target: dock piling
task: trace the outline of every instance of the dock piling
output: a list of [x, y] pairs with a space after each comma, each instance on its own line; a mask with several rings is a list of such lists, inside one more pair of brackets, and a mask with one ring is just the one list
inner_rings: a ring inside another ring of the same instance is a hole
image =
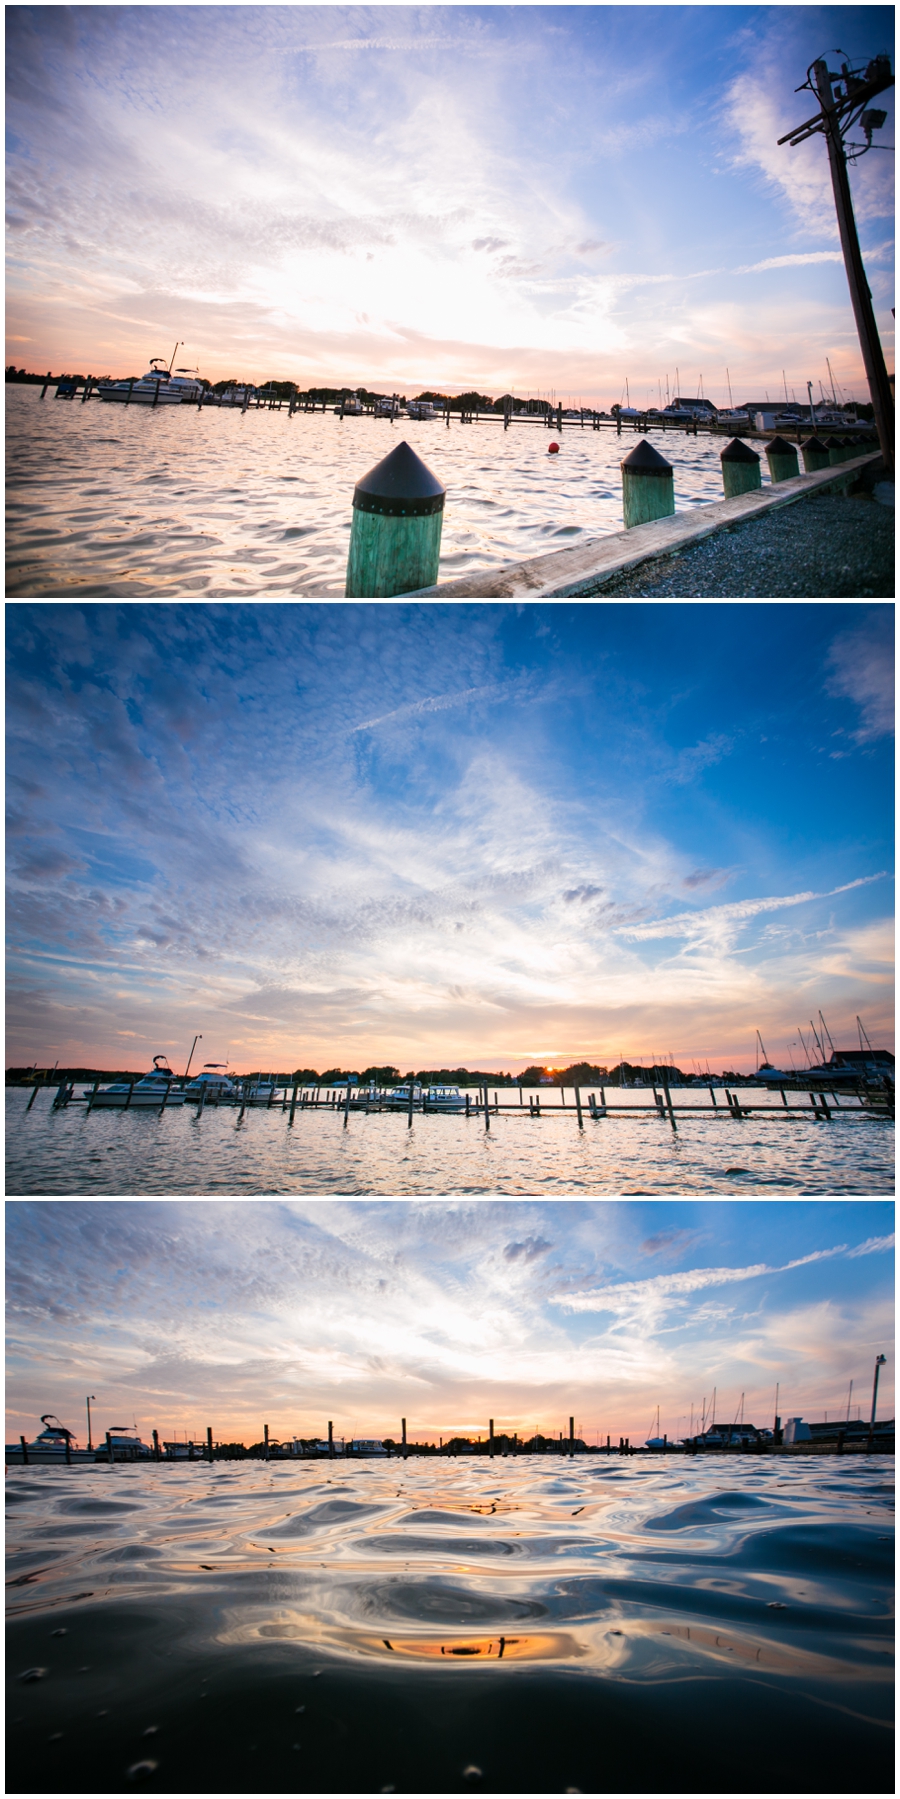
[[777, 436], [764, 447], [769, 467], [771, 481], [774, 484], [797, 477], [800, 473], [796, 448], [788, 443], [783, 437]]
[[39, 1085], [36, 1079], [26, 1108], [26, 1112], [30, 1111], [35, 1101]]
[[574, 1418], [570, 1416], [569, 1423], [569, 1453], [570, 1457], [574, 1456]]
[[580, 1089], [576, 1086], [574, 1090], [578, 1126], [579, 1130], [583, 1130], [583, 1121], [581, 1099]]
[[108, 1430], [105, 1434], [108, 1460], [111, 1465], [114, 1463], [114, 1453], [110, 1433]]
[[626, 529], [675, 514], [673, 467], [648, 443], [643, 441], [621, 461], [623, 496], [623, 516]]
[[437, 582], [445, 495], [445, 488], [404, 440], [360, 480], [353, 494], [353, 515], [345, 590], [345, 597], [390, 597], [433, 585]]
[[761, 457], [736, 437], [725, 447], [720, 456], [725, 498], [731, 498], [743, 493], [761, 488]]
[[401, 1442], [402, 1456], [404, 1460], [407, 1458], [407, 1424], [405, 1416], [401, 1421]]
[[20, 1434], [20, 1442], [23, 1459], [23, 1465], [29, 1465], [29, 1461], [28, 1448], [24, 1434]]
[[159, 1462], [161, 1458], [160, 1453], [160, 1448], [158, 1431], [155, 1427], [152, 1432], [154, 1461]]
[[[264, 1458], [267, 1462], [270, 1458], [269, 1447], [269, 1427], [267, 1423], [264, 1426]], [[331, 1433], [331, 1427], [329, 1424], [329, 1440]]]

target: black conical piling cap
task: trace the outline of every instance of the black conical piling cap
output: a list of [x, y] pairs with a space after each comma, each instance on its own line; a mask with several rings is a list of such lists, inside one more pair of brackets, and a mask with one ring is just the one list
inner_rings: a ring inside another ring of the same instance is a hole
[[804, 453], [809, 452], [820, 454], [828, 454], [828, 446], [823, 443], [819, 438], [814, 436], [804, 442], [802, 446]]
[[735, 438], [731, 441], [720, 454], [720, 461], [748, 463], [759, 463], [762, 458], [739, 439]]
[[396, 517], [418, 517], [443, 511], [446, 490], [407, 443], [402, 441], [359, 481], [354, 491], [353, 506], [360, 511]]
[[796, 450], [795, 446], [790, 444], [781, 436], [777, 436], [765, 446], [767, 456], [772, 454], [779, 455], [791, 454], [796, 455]]
[[641, 475], [656, 476], [665, 476], [673, 474], [672, 465], [654, 449], [652, 445], [644, 439], [622, 461], [620, 465], [622, 469], [628, 469]]

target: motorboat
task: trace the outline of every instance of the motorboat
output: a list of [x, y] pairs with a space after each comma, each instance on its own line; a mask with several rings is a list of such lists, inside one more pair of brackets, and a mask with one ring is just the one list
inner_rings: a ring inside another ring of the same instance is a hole
[[136, 1082], [118, 1081], [105, 1088], [101, 1088], [89, 1098], [89, 1109], [96, 1107], [158, 1107], [184, 1104], [185, 1093], [182, 1087], [174, 1085], [176, 1078], [165, 1056], [161, 1054], [153, 1057], [153, 1067]]
[[334, 414], [339, 417], [350, 416], [364, 416], [366, 408], [358, 397], [354, 395], [345, 398], [334, 407]]
[[381, 397], [375, 401], [374, 410], [374, 417], [380, 417], [399, 418], [405, 410], [396, 397]]
[[208, 1063], [183, 1089], [185, 1101], [199, 1101], [202, 1094], [207, 1102], [217, 1103], [221, 1100], [237, 1098], [238, 1088], [235, 1078], [224, 1071], [226, 1066]]
[[438, 415], [432, 402], [425, 400], [408, 401], [406, 410], [409, 418], [419, 420], [435, 420]]
[[457, 1087], [434, 1086], [428, 1088], [423, 1097], [423, 1109], [428, 1112], [458, 1113], [466, 1110], [466, 1100]]
[[[93, 1462], [94, 1456], [93, 1451], [79, 1450], [76, 1443], [75, 1434], [60, 1423], [54, 1415], [47, 1414], [40, 1416], [45, 1428], [32, 1442], [26, 1444], [28, 1463], [58, 1463]], [[5, 1445], [5, 1461], [24, 1465], [24, 1460], [21, 1443]]]
[[[124, 403], [147, 404], [180, 404], [184, 395], [184, 385], [180, 378], [173, 378], [170, 371], [161, 358], [152, 358], [150, 368], [142, 377], [109, 382], [101, 382], [98, 387], [100, 400]], [[199, 387], [198, 382], [194, 388], [194, 398]]]
[[153, 1453], [149, 1445], [145, 1444], [136, 1433], [125, 1427], [112, 1425], [106, 1435], [105, 1444], [97, 1446], [92, 1459], [98, 1462], [103, 1462], [111, 1459], [115, 1461], [133, 1461], [151, 1458]]
[[414, 1110], [421, 1110], [423, 1102], [423, 1089], [417, 1082], [413, 1082], [411, 1088], [409, 1082], [389, 1090], [383, 1097], [382, 1102], [383, 1107], [387, 1109], [408, 1110], [410, 1105], [410, 1098], [412, 1094], [412, 1106]]

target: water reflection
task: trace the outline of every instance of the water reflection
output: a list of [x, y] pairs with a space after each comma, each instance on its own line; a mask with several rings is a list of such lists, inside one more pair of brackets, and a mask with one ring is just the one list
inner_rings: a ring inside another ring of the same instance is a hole
[[[554, 1457], [351, 1465], [324, 1479], [321, 1465], [212, 1464], [17, 1469], [8, 1471], [11, 1786], [19, 1790], [119, 1791], [153, 1727], [156, 1790], [459, 1790], [473, 1761], [492, 1790], [646, 1790], [646, 1744], [664, 1739], [673, 1756], [691, 1757], [714, 1716], [719, 1730], [779, 1735], [779, 1791], [881, 1790], [887, 1781], [892, 1659], [892, 1461], [882, 1458], [727, 1461], [578, 1458], [563, 1471]], [[267, 1742], [265, 1778], [250, 1766], [261, 1739]], [[66, 1775], [53, 1760], [57, 1740], [70, 1746]]]

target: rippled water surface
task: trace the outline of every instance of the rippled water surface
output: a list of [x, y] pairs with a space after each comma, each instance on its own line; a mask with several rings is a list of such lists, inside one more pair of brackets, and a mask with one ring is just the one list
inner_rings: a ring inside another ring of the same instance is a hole
[[[658, 1116], [589, 1118], [580, 1132], [573, 1113], [492, 1117], [488, 1133], [481, 1118], [416, 1115], [409, 1129], [404, 1114], [351, 1114], [345, 1130], [340, 1113], [324, 1108], [297, 1112], [292, 1127], [282, 1110], [248, 1110], [241, 1121], [233, 1108], [207, 1108], [198, 1119], [194, 1105], [164, 1112], [69, 1109], [52, 1111], [52, 1090], [42, 1091], [28, 1113], [28, 1090], [8, 1089], [6, 1118], [7, 1190], [10, 1194], [296, 1194], [300, 1193], [377, 1194], [707, 1193], [884, 1194], [893, 1192], [893, 1123], [854, 1112], [825, 1123], [783, 1115], [780, 1097], [772, 1094], [771, 1116], [732, 1119], [723, 1109], [682, 1117], [676, 1137]], [[758, 1104], [761, 1094], [748, 1089], [743, 1098]]]
[[[445, 579], [557, 549], [622, 528], [620, 460], [641, 438], [564, 424], [559, 456], [547, 455], [550, 433], [540, 425], [454, 424], [335, 418], [332, 413], [316, 415], [175, 406], [157, 409], [100, 402], [56, 402], [51, 391], [41, 403], [39, 387], [6, 387], [8, 468], [7, 591], [11, 594], [80, 596], [196, 595], [209, 596], [344, 595], [353, 486], [404, 437], [447, 486], [439, 579]], [[674, 467], [677, 510], [722, 498], [720, 439], [669, 432], [652, 437]]]
[[11, 1791], [281, 1791], [891, 1791], [893, 1458], [529, 1457], [357, 1463], [106, 1465], [7, 1471]]

